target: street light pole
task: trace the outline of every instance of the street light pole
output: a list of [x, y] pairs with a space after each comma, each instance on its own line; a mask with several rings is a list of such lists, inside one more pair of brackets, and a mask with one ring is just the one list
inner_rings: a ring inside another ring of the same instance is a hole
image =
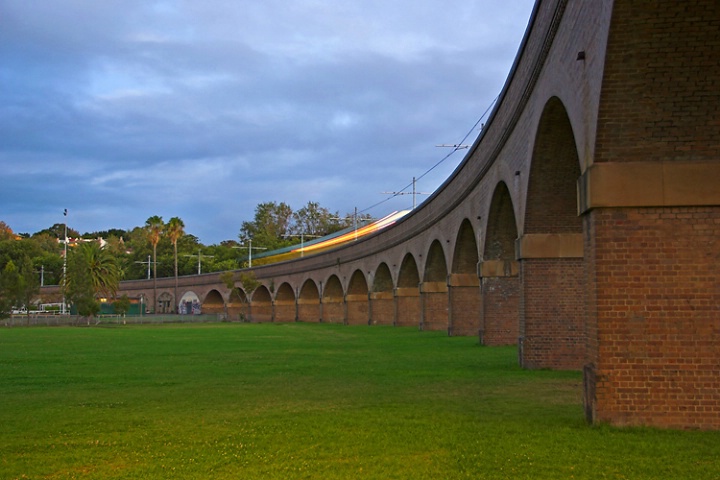
[[63, 292], [62, 313], [65, 314], [66, 312], [66, 300], [65, 293], [67, 282], [67, 247], [68, 243], [67, 228], [67, 217], [68, 211], [65, 207], [63, 214], [65, 218], [64, 227], [64, 247], [63, 270]]

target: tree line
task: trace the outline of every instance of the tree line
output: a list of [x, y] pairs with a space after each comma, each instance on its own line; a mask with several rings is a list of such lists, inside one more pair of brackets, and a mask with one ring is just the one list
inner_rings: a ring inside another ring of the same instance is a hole
[[[88, 315], [96, 314], [98, 297], [114, 298], [121, 280], [170, 277], [230, 270], [248, 267], [249, 247], [271, 251], [299, 243], [301, 237], [309, 239], [330, 234], [351, 226], [355, 223], [369, 220], [369, 216], [349, 214], [342, 216], [312, 201], [295, 211], [285, 202], [265, 202], [257, 205], [253, 220], [243, 221], [236, 240], [228, 240], [212, 245], [203, 245], [197, 237], [185, 231], [184, 221], [176, 216], [166, 222], [159, 216], [150, 216], [144, 225], [125, 230], [115, 228], [103, 231], [81, 233], [67, 225], [59, 223], [33, 234], [15, 234], [9, 225], [0, 220], [0, 318], [9, 315], [13, 308], [30, 305], [42, 285], [61, 285], [67, 301]], [[64, 257], [66, 227], [68, 239], [67, 258]], [[257, 249], [252, 255], [259, 255]]]

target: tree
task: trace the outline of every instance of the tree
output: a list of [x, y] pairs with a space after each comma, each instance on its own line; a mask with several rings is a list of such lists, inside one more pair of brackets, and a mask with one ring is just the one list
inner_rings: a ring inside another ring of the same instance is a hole
[[291, 233], [290, 229], [293, 211], [290, 206], [283, 202], [279, 203], [273, 202], [265, 202], [257, 205], [253, 222], [243, 222], [239, 236], [239, 239], [244, 242], [248, 239], [252, 239], [254, 245], [272, 250], [286, 246], [293, 242], [286, 239], [286, 235]]
[[89, 318], [95, 316], [100, 310], [100, 306], [96, 298], [87, 258], [82, 251], [87, 244], [81, 244], [75, 249], [69, 252], [67, 263], [66, 278], [63, 288], [66, 301], [72, 305], [80, 316]]
[[16, 240], [13, 234], [8, 240], [0, 241], [0, 317], [6, 317], [11, 314], [13, 307], [26, 307], [28, 312], [31, 304], [39, 289], [39, 276], [35, 271], [33, 264], [33, 258], [43, 253], [36, 244], [28, 240]]
[[172, 217], [169, 221], [166, 227], [166, 233], [173, 246], [174, 256], [174, 270], [175, 282], [174, 291], [175, 305], [173, 308], [175, 309], [179, 301], [178, 296], [178, 250], [177, 245], [178, 241], [184, 234], [184, 222], [178, 217]]
[[118, 298], [113, 302], [113, 306], [115, 313], [119, 315], [124, 317], [130, 308], [131, 304], [129, 297], [125, 294]]
[[15, 235], [14, 234], [12, 230], [4, 221], [0, 221], [0, 240], [6, 240], [13, 239]]
[[29, 256], [25, 256], [22, 260], [19, 270], [19, 284], [17, 288], [17, 297], [16, 301], [18, 306], [24, 306], [29, 324], [30, 307], [40, 288], [38, 277], [35, 272], [31, 258]]
[[316, 202], [308, 202], [307, 205], [296, 211], [293, 215], [294, 223], [292, 229], [293, 233], [298, 235], [317, 236], [324, 236], [347, 227], [351, 222], [345, 218], [340, 218], [338, 212], [332, 213], [326, 208], [321, 206]]
[[156, 215], [148, 218], [145, 225], [146, 234], [148, 240], [152, 246], [153, 252], [153, 273], [154, 271], [153, 280], [154, 278], [153, 287], [153, 306], [152, 311], [154, 312], [157, 305], [157, 246], [163, 232], [164, 225], [162, 217]]
[[109, 251], [102, 248], [98, 242], [82, 243], [72, 250], [68, 260], [67, 277], [64, 289], [66, 297], [71, 304], [75, 306], [79, 315], [83, 317], [93, 317], [99, 313], [100, 307], [97, 297], [101, 295], [110, 298], [114, 298], [118, 289], [122, 275], [122, 271], [119, 267], [116, 257]]
[[16, 306], [20, 296], [19, 290], [20, 280], [20, 275], [17, 268], [11, 259], [5, 265], [0, 274], [0, 318], [8, 318], [11, 314], [14, 307]]
[[119, 267], [116, 257], [109, 251], [101, 247], [98, 242], [92, 241], [92, 242], [80, 244], [77, 248], [77, 253], [82, 254], [85, 258], [92, 284], [93, 290], [96, 295], [100, 295], [111, 298], [115, 297], [122, 275], [122, 271]]

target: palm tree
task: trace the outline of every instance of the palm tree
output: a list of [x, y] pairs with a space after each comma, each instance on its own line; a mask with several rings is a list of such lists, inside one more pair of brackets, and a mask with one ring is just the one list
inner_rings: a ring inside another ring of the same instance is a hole
[[174, 264], [175, 286], [175, 303], [176, 313], [179, 301], [178, 296], [178, 259], [177, 242], [184, 234], [184, 222], [178, 217], [172, 217], [169, 221], [166, 227], [166, 233], [172, 244], [174, 249]]
[[157, 245], [159, 242], [163, 231], [164, 225], [162, 217], [156, 215], [150, 217], [146, 220], [145, 229], [146, 229], [147, 237], [153, 248], [153, 276], [154, 280], [153, 285], [153, 305], [152, 312], [156, 312], [157, 302], [157, 264], [156, 260], [157, 252]]
[[99, 243], [94, 241], [89, 243], [85, 243], [78, 247], [78, 252], [83, 255], [88, 268], [92, 286], [95, 293], [111, 298], [115, 297], [122, 277], [122, 269], [118, 266], [117, 258], [109, 251], [101, 247]]
[[100, 306], [96, 300], [99, 295], [112, 298], [116, 295], [123, 273], [115, 256], [109, 251], [102, 248], [98, 242], [82, 243], [73, 251], [69, 259], [66, 282], [63, 288], [67, 297], [74, 305], [81, 316], [92, 317], [100, 311]]

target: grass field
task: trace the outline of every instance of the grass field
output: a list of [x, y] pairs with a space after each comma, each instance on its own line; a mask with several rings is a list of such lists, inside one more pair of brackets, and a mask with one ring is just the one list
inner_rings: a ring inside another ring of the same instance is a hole
[[581, 376], [578, 372], [524, 371], [517, 367], [515, 348], [481, 348], [476, 340], [407, 328], [288, 324], [204, 324], [194, 325], [34, 328], [0, 328], [0, 479], [217, 479], [366, 478], [389, 479], [521, 478], [700, 479], [720, 478], [720, 432], [687, 432], [586, 426], [581, 409]]

